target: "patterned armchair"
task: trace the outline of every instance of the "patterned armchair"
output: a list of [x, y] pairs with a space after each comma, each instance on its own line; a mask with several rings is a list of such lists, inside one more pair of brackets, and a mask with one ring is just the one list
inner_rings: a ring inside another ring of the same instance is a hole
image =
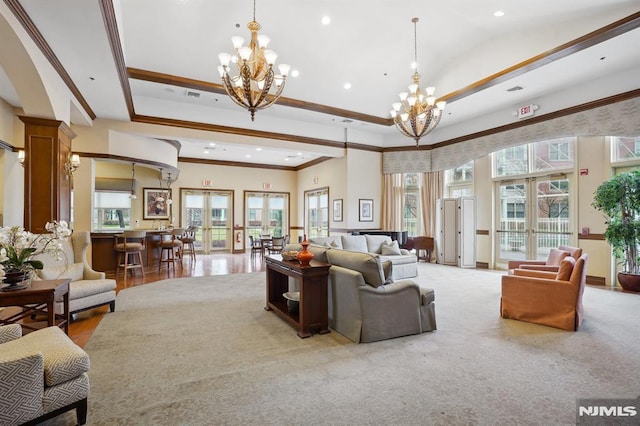
[[28, 334], [21, 338], [22, 329], [19, 323], [0, 327], [0, 424], [36, 424], [69, 410], [76, 409], [77, 422], [81, 425], [86, 424], [89, 381], [87, 373], [89, 366], [89, 358], [85, 351], [77, 345], [58, 327], [48, 327]]

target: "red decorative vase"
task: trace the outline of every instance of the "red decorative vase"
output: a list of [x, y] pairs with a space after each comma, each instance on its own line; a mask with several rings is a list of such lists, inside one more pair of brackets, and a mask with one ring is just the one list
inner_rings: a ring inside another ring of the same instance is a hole
[[302, 266], [309, 266], [310, 262], [314, 256], [313, 253], [308, 250], [309, 243], [308, 242], [305, 234], [302, 243], [301, 241], [302, 250], [298, 253], [296, 257]]

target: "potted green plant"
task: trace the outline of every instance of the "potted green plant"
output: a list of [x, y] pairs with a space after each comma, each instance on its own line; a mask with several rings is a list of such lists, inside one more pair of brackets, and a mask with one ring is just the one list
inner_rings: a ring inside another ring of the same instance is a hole
[[595, 192], [592, 206], [605, 214], [607, 227], [604, 236], [606, 240], [612, 247], [615, 258], [619, 260], [623, 268], [618, 274], [618, 281], [625, 290], [640, 291], [640, 170], [636, 170], [617, 175], [602, 183]]

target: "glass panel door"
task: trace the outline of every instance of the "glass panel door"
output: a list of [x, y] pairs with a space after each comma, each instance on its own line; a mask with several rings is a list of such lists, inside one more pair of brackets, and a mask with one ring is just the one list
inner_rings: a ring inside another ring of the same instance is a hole
[[286, 193], [270, 193], [248, 192], [245, 193], [246, 235], [246, 245], [250, 246], [249, 236], [253, 236], [256, 239], [263, 235], [268, 235], [271, 237], [277, 237], [289, 235], [288, 211], [289, 213], [289, 195]]
[[185, 190], [182, 195], [183, 217], [183, 227], [194, 226], [198, 227], [195, 244], [195, 249], [209, 255], [213, 250], [231, 250], [231, 230], [230, 219], [232, 215], [232, 207], [233, 195], [231, 191], [211, 191]]
[[497, 182], [498, 204], [497, 209], [497, 213], [498, 222], [496, 227], [497, 231], [497, 255], [498, 263], [505, 263], [509, 260], [526, 260], [529, 242], [529, 231], [527, 213], [528, 183], [528, 179], [521, 179], [523, 180], [511, 181]]
[[534, 249], [536, 253], [531, 253], [530, 259], [546, 260], [551, 248], [556, 248], [560, 245], [569, 245], [570, 234], [570, 226], [569, 180], [565, 177], [560, 178], [550, 178], [538, 179], [534, 184], [536, 185], [535, 222], [532, 231], [535, 235], [534, 241], [535, 243]]
[[551, 248], [556, 248], [560, 245], [571, 245], [570, 180], [563, 174], [560, 178], [552, 176], [497, 182], [498, 200], [497, 248], [498, 252], [497, 257], [498, 263], [505, 263], [509, 260], [546, 260]]

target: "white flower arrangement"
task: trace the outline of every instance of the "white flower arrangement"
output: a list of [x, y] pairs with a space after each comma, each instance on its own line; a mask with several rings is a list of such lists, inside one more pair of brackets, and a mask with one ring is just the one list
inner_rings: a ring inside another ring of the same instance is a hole
[[22, 272], [27, 273], [37, 269], [43, 269], [44, 265], [41, 261], [33, 259], [33, 257], [45, 253], [50, 255], [59, 259], [63, 252], [62, 241], [66, 240], [72, 233], [66, 221], [47, 222], [45, 229], [49, 232], [46, 234], [34, 234], [21, 227], [15, 226], [9, 226], [0, 228], [0, 278], [3, 278], [7, 272]]

